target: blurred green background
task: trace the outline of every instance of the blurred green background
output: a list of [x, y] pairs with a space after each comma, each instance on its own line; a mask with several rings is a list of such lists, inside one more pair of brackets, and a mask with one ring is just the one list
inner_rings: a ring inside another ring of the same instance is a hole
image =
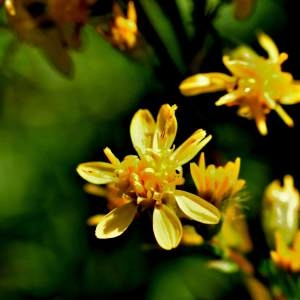
[[[148, 108], [155, 116], [162, 103], [177, 104], [178, 132], [177, 145], [198, 128], [205, 128], [214, 138], [204, 149], [209, 163], [214, 163], [214, 158], [219, 157], [223, 163], [238, 156], [242, 158], [241, 178], [246, 179], [248, 199], [246, 212], [255, 247], [252, 259], [257, 263], [266, 252], [265, 243], [259, 225], [261, 195], [267, 183], [288, 173], [294, 176], [296, 186], [300, 187], [299, 168], [299, 146], [294, 142], [299, 135], [299, 106], [286, 107], [296, 124], [291, 130], [273, 113], [268, 117], [269, 136], [261, 137], [252, 122], [238, 117], [233, 109], [213, 106], [218, 94], [187, 98], [180, 95], [177, 84], [191, 73], [191, 53], [199, 52], [202, 56], [200, 71], [222, 71], [221, 52], [236, 43], [245, 42], [259, 50], [255, 35], [258, 29], [263, 30], [273, 38], [280, 50], [290, 53], [284, 69], [300, 80], [300, 63], [297, 37], [292, 33], [300, 24], [295, 8], [297, 1], [256, 0], [256, 6], [251, 16], [242, 21], [234, 19], [232, 3], [224, 1], [216, 15], [203, 21], [200, 15], [197, 23], [189, 23], [193, 1], [175, 1], [171, 6], [168, 1], [137, 1], [139, 24], [153, 50], [149, 56], [132, 56], [115, 49], [95, 31], [92, 25], [86, 25], [81, 33], [82, 49], [70, 52], [74, 65], [74, 75], [69, 78], [59, 73], [36, 47], [19, 43], [13, 52], [8, 49], [16, 37], [7, 29], [0, 29], [0, 57], [1, 61], [0, 104], [0, 300], [31, 299], [113, 299], [136, 296], [140, 299], [189, 299], [206, 300], [229, 299], [238, 291], [243, 299], [250, 298], [238, 273], [227, 275], [208, 269], [205, 264], [206, 249], [192, 248], [180, 248], [170, 252], [140, 246], [145, 242], [152, 241], [151, 223], [142, 221], [132, 224], [125, 234], [113, 240], [97, 240], [91, 227], [86, 224], [87, 218], [105, 208], [105, 201], [82, 191], [84, 182], [76, 172], [76, 166], [82, 162], [105, 159], [102, 150], [108, 145], [119, 158], [134, 153], [129, 134], [130, 119], [138, 108]], [[197, 32], [203, 38], [188, 44], [183, 39], [183, 31], [189, 37]], [[182, 17], [180, 25], [174, 18], [173, 4], [178, 6]], [[203, 5], [193, 3], [198, 10], [204, 12]], [[208, 1], [211, 8], [219, 1]]]

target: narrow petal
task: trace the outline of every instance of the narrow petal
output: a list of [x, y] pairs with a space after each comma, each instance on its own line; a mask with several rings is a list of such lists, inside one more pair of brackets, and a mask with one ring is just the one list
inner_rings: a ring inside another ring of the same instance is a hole
[[198, 191], [204, 191], [205, 189], [205, 169], [201, 171], [200, 167], [195, 163], [191, 163], [190, 166], [190, 170], [192, 178]]
[[219, 98], [215, 103], [216, 106], [227, 105], [233, 105], [235, 101], [242, 97], [243, 95], [243, 93], [241, 91], [237, 90], [234, 91], [229, 93]]
[[210, 135], [205, 138], [206, 134], [206, 130], [200, 129], [193, 133], [184, 143], [183, 143], [175, 150], [171, 156], [171, 160], [172, 158], [177, 164], [179, 166], [183, 165], [192, 159], [193, 159], [196, 154], [209, 142], [212, 137], [211, 135]]
[[210, 191], [214, 191], [216, 186], [216, 179], [217, 181], [216, 174], [216, 170], [215, 166], [211, 164], [210, 166], [209, 164], [206, 170], [206, 179], [205, 177], [206, 190]]
[[133, 1], [129, 1], [128, 4], [127, 12], [127, 16], [128, 20], [129, 20], [135, 23], [137, 22], [137, 15], [134, 3]]
[[155, 123], [154, 119], [152, 115], [148, 110], [140, 109], [135, 114], [132, 119], [130, 126], [130, 134], [133, 145], [138, 154], [140, 155], [145, 152], [146, 149], [151, 147], [152, 145], [152, 141], [155, 129]]
[[5, 8], [7, 11], [11, 16], [15, 16], [16, 14], [15, 6], [14, 1], [9, 0], [5, 0], [7, 1], [4, 1], [4, 4]]
[[172, 145], [176, 136], [177, 130], [177, 122], [175, 114], [175, 110], [177, 109], [177, 105], [170, 106], [169, 104], [166, 104], [162, 105], [159, 111], [157, 118], [157, 125], [156, 130], [154, 135], [153, 146], [154, 149], [169, 149]]
[[215, 92], [225, 90], [229, 88], [229, 87], [233, 87], [236, 81], [235, 78], [225, 74], [216, 72], [214, 73], [208, 73], [196, 74], [189, 77], [182, 81], [179, 87], [182, 94], [186, 96], [192, 96], [204, 93]]
[[109, 147], [106, 147], [103, 151], [106, 156], [110, 162], [114, 167], [116, 167], [120, 164], [120, 160], [116, 157], [110, 149]]
[[266, 123], [266, 119], [265, 115], [261, 114], [259, 115], [257, 115], [255, 119], [256, 125], [260, 133], [260, 134], [264, 136], [267, 135], [268, 131]]
[[179, 207], [186, 215], [192, 219], [202, 223], [209, 224], [217, 224], [220, 219], [220, 211], [216, 207], [205, 200], [191, 193], [179, 190], [175, 190], [175, 198], [177, 203]]
[[181, 223], [179, 219], [173, 211], [165, 205], [161, 205], [154, 208], [153, 215], [153, 229], [155, 237], [158, 243], [162, 248], [166, 250], [170, 250], [177, 247], [180, 242], [182, 235], [182, 227]]
[[79, 164], [76, 170], [80, 176], [89, 182], [95, 184], [105, 184], [114, 181], [115, 177], [114, 171], [115, 169], [113, 165], [109, 163], [103, 162], [89, 162], [85, 163]]
[[92, 216], [88, 218], [87, 223], [87, 224], [91, 226], [95, 226], [102, 220], [105, 215], [99, 214]]
[[293, 127], [294, 125], [293, 119], [290, 117], [280, 105], [276, 105], [274, 109], [281, 118], [289, 127]]
[[254, 70], [251, 69], [251, 67], [247, 61], [245, 61], [234, 59], [230, 59], [230, 57], [226, 55], [224, 55], [223, 58], [223, 62], [224, 64], [234, 76], [241, 78], [248, 77], [255, 77], [256, 74], [255, 74]]
[[268, 55], [272, 62], [277, 63], [279, 58], [279, 53], [278, 49], [276, 45], [273, 41], [269, 36], [262, 32], [261, 31], [258, 35], [258, 41], [261, 46], [268, 54]]
[[87, 183], [83, 185], [83, 188], [85, 192], [95, 196], [102, 197], [106, 197], [107, 195], [107, 189], [104, 185], [104, 187], [97, 185], [89, 183]]
[[183, 233], [182, 235], [181, 244], [186, 245], [192, 246], [195, 245], [201, 245], [204, 241], [203, 237], [198, 233], [197, 232], [193, 226], [189, 225], [184, 225], [183, 228]]
[[239, 171], [240, 171], [241, 159], [238, 157], [237, 157], [234, 163], [231, 177], [233, 180], [237, 180], [238, 179]]
[[134, 203], [130, 202], [120, 207], [116, 208], [102, 218], [98, 224], [95, 233], [97, 238], [102, 239], [113, 238], [118, 236], [122, 234], [126, 230], [133, 220], [137, 211], [137, 207]]
[[280, 98], [279, 102], [282, 104], [287, 105], [296, 104], [300, 102], [300, 85], [298, 84], [293, 84], [295, 85], [291, 85], [288, 92], [285, 95]]
[[241, 179], [239, 179], [235, 184], [232, 189], [231, 194], [231, 195], [235, 195], [236, 194], [242, 189], [243, 189], [246, 184], [246, 181]]

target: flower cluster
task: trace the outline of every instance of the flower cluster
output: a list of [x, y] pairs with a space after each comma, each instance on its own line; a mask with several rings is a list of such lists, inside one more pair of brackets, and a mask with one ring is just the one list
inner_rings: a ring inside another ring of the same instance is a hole
[[159, 110], [156, 122], [148, 110], [140, 109], [133, 117], [130, 127], [130, 132], [133, 145], [139, 155], [128, 155], [121, 162], [107, 147], [104, 152], [110, 162], [89, 162], [80, 164], [77, 169], [78, 173], [86, 180], [93, 184], [108, 184], [108, 195], [112, 210], [100, 220], [96, 228], [96, 237], [101, 238], [112, 238], [121, 235], [128, 227], [139, 212], [148, 209], [153, 212], [153, 231], [158, 244], [165, 249], [171, 249], [177, 247], [182, 237], [182, 226], [179, 218], [186, 218], [206, 224], [217, 224], [220, 219], [220, 212], [216, 207], [204, 199], [198, 196], [183, 190], [177, 189], [177, 185], [182, 185], [184, 181], [182, 166], [191, 160], [210, 140], [211, 136], [206, 136], [206, 132], [202, 128], [196, 131], [176, 149], [173, 145], [177, 130], [177, 121], [175, 115], [176, 106], [165, 104]]
[[[204, 152], [202, 152], [197, 165], [194, 161], [190, 165], [191, 175], [196, 187], [198, 195], [211, 203], [221, 210], [222, 218], [222, 224], [220, 230], [213, 238], [211, 242], [223, 251], [225, 255], [230, 255], [233, 249], [243, 252], [249, 252], [252, 248], [252, 243], [249, 234], [246, 221], [242, 211], [240, 195], [241, 190], [245, 188], [245, 180], [239, 179], [240, 161], [239, 156], [234, 162], [230, 161], [223, 166], [216, 166], [213, 164], [206, 165]], [[197, 232], [186, 226], [182, 243], [186, 245], [197, 245], [202, 244], [203, 238]]]
[[233, 76], [217, 72], [209, 73], [200, 73], [191, 76], [182, 81], [179, 87], [182, 94], [186, 96], [191, 96], [211, 92], [221, 91], [226, 90], [227, 94], [221, 97], [215, 104], [218, 106], [223, 105], [230, 106], [238, 106], [238, 115], [246, 118], [255, 120], [257, 128], [262, 135], [266, 135], [268, 132], [266, 124], [266, 117], [273, 109], [277, 113], [290, 128], [295, 124], [292, 119], [281, 106], [284, 105], [290, 105], [300, 102], [300, 84], [293, 80], [293, 76], [290, 73], [281, 71], [281, 65], [289, 56], [285, 53], [280, 53], [272, 39], [267, 35], [261, 32], [258, 36], [259, 43], [268, 54], [268, 58], [260, 56], [247, 46], [239, 46], [230, 53], [223, 56], [223, 62]]

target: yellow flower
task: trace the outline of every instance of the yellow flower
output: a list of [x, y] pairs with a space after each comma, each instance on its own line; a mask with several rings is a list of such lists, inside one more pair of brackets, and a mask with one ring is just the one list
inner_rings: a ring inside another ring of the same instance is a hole
[[298, 228], [299, 220], [300, 196], [299, 191], [294, 186], [294, 181], [292, 175], [284, 175], [283, 186], [281, 186], [279, 180], [275, 180], [266, 187], [263, 198], [262, 221], [263, 227], [269, 246], [273, 247], [274, 241], [274, 232], [279, 231], [287, 245], [292, 241]]
[[245, 181], [241, 179], [238, 179], [240, 167], [240, 158], [236, 158], [235, 162], [229, 162], [224, 166], [216, 166], [212, 164], [206, 167], [205, 160], [205, 156], [203, 152], [202, 152], [199, 160], [199, 164], [193, 163], [190, 164], [190, 168], [192, 177], [197, 189], [198, 195], [203, 198], [214, 204], [216, 207], [220, 208], [225, 200], [232, 198], [245, 186]]
[[196, 131], [183, 143], [176, 150], [173, 144], [177, 131], [177, 121], [175, 115], [176, 106], [166, 104], [161, 106], [156, 121], [148, 110], [140, 109], [133, 117], [130, 127], [130, 132], [133, 145], [139, 155], [128, 155], [121, 162], [107, 147], [104, 152], [110, 162], [90, 162], [80, 164], [77, 168], [79, 175], [92, 184], [108, 184], [109, 188], [108, 193], [110, 198], [118, 199], [115, 208], [102, 218], [96, 228], [96, 237], [101, 238], [112, 238], [121, 235], [129, 226], [138, 212], [147, 209], [153, 210], [153, 229], [155, 238], [161, 247], [168, 250], [177, 247], [182, 237], [182, 227], [180, 219], [184, 217], [207, 224], [215, 224], [219, 222], [220, 214], [217, 208], [200, 197], [185, 191], [176, 189], [176, 186], [184, 183], [182, 165], [191, 160], [208, 142], [211, 138], [204, 130], [200, 129]]
[[214, 237], [212, 241], [227, 253], [229, 249], [234, 249], [243, 252], [248, 252], [252, 247], [252, 245], [248, 231], [247, 225], [236, 197], [238, 193], [245, 187], [245, 180], [239, 179], [240, 162], [240, 158], [236, 158], [234, 162], [228, 161], [225, 166], [219, 166], [217, 167], [213, 164], [206, 166], [204, 153], [201, 153], [198, 165], [195, 163], [190, 163], [191, 175], [196, 186], [198, 195], [221, 209], [223, 222], [220, 230]]
[[285, 123], [291, 128], [294, 124], [290, 116], [285, 112], [281, 105], [282, 104], [286, 105], [298, 103], [300, 100], [300, 84], [293, 80], [293, 76], [289, 73], [281, 71], [281, 65], [289, 56], [285, 53], [280, 53], [272, 39], [264, 33], [258, 34], [258, 40], [263, 49], [267, 52], [268, 58], [260, 56], [247, 46], [240, 46], [228, 55], [223, 55], [223, 63], [233, 75], [231, 76], [221, 73], [202, 73], [193, 75], [182, 81], [179, 88], [183, 95], [191, 96], [203, 93], [226, 90], [227, 94], [221, 97], [215, 104], [217, 105], [238, 106], [238, 115], [246, 118], [255, 120], [259, 132], [263, 135], [267, 135], [266, 116], [271, 110], [275, 110]]
[[298, 230], [294, 237], [293, 244], [289, 247], [285, 241], [281, 232], [277, 231], [275, 234], [275, 251], [271, 251], [271, 258], [276, 265], [280, 268], [287, 271], [294, 272], [292, 273], [300, 272], [300, 230]]
[[113, 4], [113, 19], [109, 29], [102, 29], [101, 23], [97, 28], [99, 33], [105, 38], [114, 46], [122, 50], [132, 49], [136, 46], [137, 42], [137, 38], [139, 33], [137, 23], [137, 15], [134, 3], [133, 1], [129, 1], [128, 4], [127, 15], [125, 16], [122, 9], [120, 5], [116, 0]]

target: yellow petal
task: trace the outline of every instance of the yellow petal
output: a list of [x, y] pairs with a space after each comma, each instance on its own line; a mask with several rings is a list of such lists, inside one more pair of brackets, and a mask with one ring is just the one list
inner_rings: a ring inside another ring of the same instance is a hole
[[130, 134], [133, 145], [138, 154], [140, 155], [145, 152], [146, 149], [151, 147], [154, 133], [155, 129], [155, 123], [154, 119], [152, 115], [148, 110], [140, 109], [135, 114], [132, 119], [130, 127]]
[[272, 62], [277, 63], [279, 58], [279, 54], [278, 49], [276, 45], [272, 39], [266, 34], [262, 32], [261, 31], [258, 35], [258, 41], [262, 48], [267, 52], [269, 57]]
[[234, 185], [231, 192], [231, 196], [232, 196], [236, 194], [242, 189], [243, 189], [246, 184], [246, 181], [242, 179], [239, 179]]
[[85, 192], [95, 196], [102, 197], [106, 197], [107, 195], [107, 191], [106, 187], [104, 187], [96, 185], [89, 183], [85, 183], [87, 184], [84, 184], [83, 188]]
[[118, 166], [120, 164], [120, 160], [116, 157], [110, 149], [109, 147], [106, 147], [103, 151], [106, 156], [110, 162], [114, 167]]
[[193, 159], [196, 154], [209, 142], [212, 137], [211, 135], [210, 135], [205, 138], [206, 134], [206, 130], [200, 129], [195, 132], [183, 143], [172, 153], [171, 158], [172, 159], [176, 162], [177, 162], [178, 167], [186, 163], [192, 159]]
[[284, 96], [279, 99], [280, 103], [286, 105], [296, 104], [300, 102], [300, 85], [299, 83], [297, 84], [292, 84], [289, 89], [289, 90]]
[[229, 70], [233, 75], [239, 78], [248, 77], [254, 77], [255, 74], [253, 70], [252, 71], [247, 61], [237, 60], [235, 60], [237, 59], [231, 60], [229, 56], [225, 55], [223, 57], [223, 62], [224, 64]]
[[196, 74], [189, 77], [182, 81], [179, 87], [182, 94], [186, 96], [192, 96], [204, 93], [215, 92], [225, 90], [233, 86], [236, 80], [232, 77], [222, 73], [208, 73]]
[[220, 211], [216, 207], [205, 200], [191, 193], [179, 190], [175, 190], [175, 198], [177, 203], [179, 207], [186, 215], [192, 219], [202, 223], [209, 224], [217, 224], [220, 220]]
[[129, 1], [128, 3], [127, 14], [127, 19], [135, 23], [137, 22], [137, 15], [134, 3], [133, 1]]
[[166, 250], [170, 250], [177, 247], [181, 239], [182, 235], [182, 227], [181, 223], [179, 219], [173, 211], [165, 205], [161, 205], [154, 208], [153, 215], [153, 229], [155, 237], [158, 243], [162, 248]]
[[177, 122], [175, 114], [175, 110], [177, 109], [177, 105], [170, 106], [169, 104], [166, 104], [162, 105], [159, 111], [157, 118], [157, 125], [156, 130], [154, 135], [153, 146], [154, 149], [169, 149], [172, 145], [176, 136], [177, 130]]
[[95, 184], [105, 184], [114, 181], [115, 177], [114, 171], [115, 169], [112, 165], [112, 164], [104, 162], [89, 162], [85, 163], [79, 164], [76, 170], [80, 176], [89, 182]]
[[199, 245], [203, 244], [204, 240], [202, 236], [199, 234], [197, 232], [193, 226], [189, 225], [184, 225], [183, 228], [183, 232], [181, 242], [181, 244], [189, 246]]
[[211, 164], [210, 166], [209, 164], [206, 170], [206, 189], [209, 191], [214, 191], [216, 186], [216, 179], [217, 181], [216, 174], [216, 170], [215, 166]]
[[[201, 173], [201, 170], [197, 165], [196, 163], [191, 163], [190, 165], [190, 169], [191, 175], [197, 189], [197, 191], [202, 191], [206, 190], [205, 183], [205, 171], [204, 169]], [[201, 157], [203, 157], [202, 155]]]
[[95, 226], [102, 220], [105, 215], [99, 214], [92, 216], [88, 218], [87, 223], [87, 224], [91, 226]]
[[16, 12], [14, 2], [13, 0], [5, 0], [4, 3], [5, 8], [7, 11], [11, 16], [15, 16], [16, 14]]
[[238, 179], [239, 171], [240, 171], [241, 159], [238, 157], [237, 157], [234, 163], [231, 177], [233, 179], [231, 180], [236, 180]]
[[281, 118], [289, 127], [293, 127], [294, 125], [294, 123], [292, 119], [284, 110], [280, 105], [276, 105], [274, 109]]
[[226, 94], [218, 99], [215, 103], [216, 106], [227, 105], [231, 105], [235, 104], [232, 102], [234, 102], [243, 96], [243, 93], [241, 91], [237, 90], [231, 92], [227, 94]]
[[122, 234], [126, 230], [133, 220], [137, 211], [137, 207], [134, 203], [130, 202], [120, 207], [116, 208], [102, 218], [98, 224], [95, 233], [97, 238], [102, 239], [113, 238], [118, 236]]
[[257, 115], [255, 120], [256, 124], [257, 127], [260, 133], [260, 134], [264, 136], [268, 134], [268, 130], [267, 128], [265, 115], [261, 114], [259, 115]]

